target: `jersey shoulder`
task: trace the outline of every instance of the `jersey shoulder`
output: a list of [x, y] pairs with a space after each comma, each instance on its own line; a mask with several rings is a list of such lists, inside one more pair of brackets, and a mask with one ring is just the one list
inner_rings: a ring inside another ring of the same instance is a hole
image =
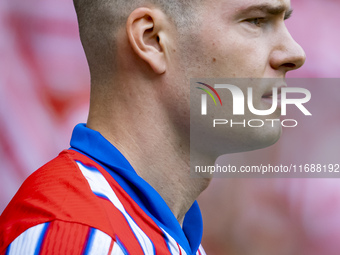
[[15, 238], [28, 229], [39, 224], [56, 220], [60, 220], [66, 222], [74, 222], [96, 228], [101, 230], [114, 237], [114, 234], [107, 213], [100, 200], [95, 196], [86, 180], [72, 156], [73, 151], [65, 150], [57, 157], [40, 168], [27, 178], [0, 217], [0, 249], [12, 242]]

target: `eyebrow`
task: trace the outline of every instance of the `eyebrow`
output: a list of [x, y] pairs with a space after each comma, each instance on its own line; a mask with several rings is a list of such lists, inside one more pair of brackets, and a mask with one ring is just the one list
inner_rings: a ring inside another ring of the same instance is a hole
[[284, 20], [285, 18], [285, 20], [291, 17], [292, 13], [293, 13], [293, 9], [289, 8], [288, 10], [286, 6], [282, 5], [276, 6], [273, 6], [268, 4], [265, 4], [261, 5], [253, 5], [241, 10], [239, 14], [245, 14], [256, 11], [260, 11], [272, 15], [276, 16], [281, 14], [285, 12]]

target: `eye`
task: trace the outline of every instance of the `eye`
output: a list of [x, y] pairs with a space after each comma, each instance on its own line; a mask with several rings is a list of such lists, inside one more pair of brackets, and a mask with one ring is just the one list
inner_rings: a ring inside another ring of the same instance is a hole
[[249, 19], [245, 20], [245, 21], [258, 27], [262, 27], [267, 21], [267, 19], [265, 18], [253, 18]]

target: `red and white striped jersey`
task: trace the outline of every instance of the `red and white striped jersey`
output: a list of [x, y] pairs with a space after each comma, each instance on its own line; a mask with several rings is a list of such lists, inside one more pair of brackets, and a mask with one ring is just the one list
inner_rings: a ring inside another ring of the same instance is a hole
[[181, 228], [174, 216], [156, 191], [138, 176], [123, 156], [97, 132], [89, 129], [82, 125], [78, 125], [74, 131], [71, 142], [71, 149], [63, 151], [57, 158], [51, 161], [35, 172], [28, 178], [0, 217], [0, 254], [94, 254], [98, 255], [103, 254], [129, 254], [136, 255], [169, 254], [193, 255], [205, 254], [200, 244], [202, 233], [202, 224], [199, 209], [196, 202], [188, 212]]

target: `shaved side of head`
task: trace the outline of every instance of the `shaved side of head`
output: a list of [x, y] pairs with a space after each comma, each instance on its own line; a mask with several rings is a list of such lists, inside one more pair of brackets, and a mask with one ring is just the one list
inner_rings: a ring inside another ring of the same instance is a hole
[[74, 4], [78, 19], [80, 37], [86, 55], [90, 70], [92, 82], [102, 80], [108, 75], [112, 75], [115, 71], [116, 61], [115, 57], [116, 45], [116, 36], [118, 29], [124, 27], [126, 21], [132, 11], [139, 7], [157, 7], [163, 11], [176, 26], [180, 34], [183, 33], [195, 23], [195, 9], [202, 0], [113, 0], [74, 0]]

